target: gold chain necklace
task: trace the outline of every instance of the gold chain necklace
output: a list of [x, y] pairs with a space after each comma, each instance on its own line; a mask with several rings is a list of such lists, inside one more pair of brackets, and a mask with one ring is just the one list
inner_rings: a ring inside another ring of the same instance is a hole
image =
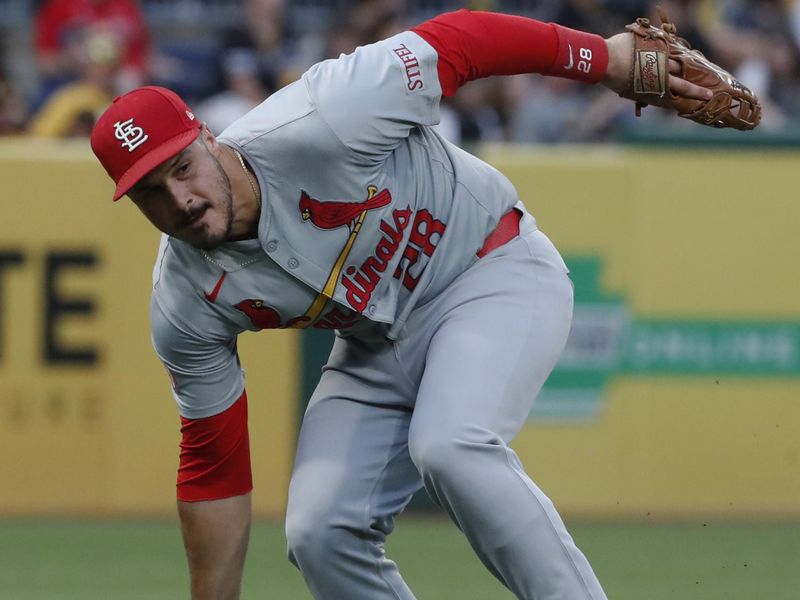
[[233, 150], [236, 155], [249, 183], [252, 190], [257, 203], [257, 207], [259, 215], [261, 210], [261, 195], [258, 190], [256, 184], [253, 180], [253, 177], [250, 172], [247, 168], [244, 161], [242, 156], [238, 150], [234, 149]]
[[201, 250], [202, 253], [205, 259], [219, 267], [226, 272], [235, 272], [263, 259], [265, 256], [261, 251], [255, 256], [243, 262], [238, 262], [232, 259], [231, 258], [232, 265], [227, 265], [219, 261], [213, 257], [205, 250]]
[[[210, 262], [221, 268], [226, 272], [238, 270], [250, 265], [264, 258], [263, 254], [259, 254], [243, 262], [238, 262], [231, 259], [233, 263], [233, 267], [224, 264], [213, 257], [205, 250], [201, 250], [204, 257]], [[261, 196], [250, 172], [246, 166], [242, 156], [237, 150], [232, 148], [237, 157], [240, 164], [246, 176], [252, 190], [257, 203], [257, 209], [260, 216], [261, 204]]]

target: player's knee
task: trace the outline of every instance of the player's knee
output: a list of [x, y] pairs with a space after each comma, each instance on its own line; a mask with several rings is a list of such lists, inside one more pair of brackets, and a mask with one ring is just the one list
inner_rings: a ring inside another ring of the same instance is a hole
[[443, 437], [409, 438], [409, 451], [411, 458], [421, 475], [426, 478], [444, 476], [460, 463], [466, 450], [461, 441], [448, 436]]
[[496, 451], [502, 442], [496, 434], [485, 430], [474, 429], [450, 433], [441, 431], [424, 433], [412, 432], [409, 437], [409, 452], [412, 460], [424, 479], [429, 480], [463, 476], [462, 470], [472, 470], [480, 467], [482, 455]]
[[287, 542], [288, 560], [299, 568], [317, 562], [319, 553], [325, 552], [323, 548], [326, 544], [326, 537], [327, 527], [316, 519], [308, 518], [296, 511], [287, 513], [285, 528]]
[[348, 556], [355, 555], [359, 552], [353, 552], [353, 545], [361, 543], [354, 532], [334, 525], [330, 522], [319, 522], [294, 520], [287, 522], [286, 528], [288, 560], [306, 574], [322, 573], [346, 560]]
[[333, 507], [327, 507], [320, 505], [308, 505], [301, 507], [288, 507], [285, 526], [289, 561], [304, 570], [332, 558], [335, 553], [342, 550], [348, 543], [348, 535], [347, 530], [353, 527], [342, 528], [342, 524], [348, 521], [346, 516], [334, 511]]

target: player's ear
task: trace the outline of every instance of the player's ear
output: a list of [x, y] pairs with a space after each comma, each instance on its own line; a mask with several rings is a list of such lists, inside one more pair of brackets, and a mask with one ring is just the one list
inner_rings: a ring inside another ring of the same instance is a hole
[[206, 151], [219, 158], [220, 152], [221, 152], [220, 145], [216, 138], [209, 128], [207, 123], [203, 122], [196, 143], [199, 143], [203, 145]]
[[215, 148], [218, 144], [216, 138], [208, 126], [206, 122], [202, 122], [201, 131], [199, 135], [201, 140], [207, 147], [211, 148]]

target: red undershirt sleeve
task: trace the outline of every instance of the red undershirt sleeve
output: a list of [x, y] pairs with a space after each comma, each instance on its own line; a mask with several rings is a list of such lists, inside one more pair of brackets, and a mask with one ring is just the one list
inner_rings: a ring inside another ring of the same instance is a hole
[[605, 41], [601, 36], [574, 30], [552, 23], [545, 23], [524, 17], [462, 9], [458, 11], [440, 15], [411, 29], [428, 42], [438, 53], [438, 73], [444, 96], [452, 96], [460, 86], [469, 81], [487, 76], [532, 73], [570, 78], [597, 84], [605, 75], [608, 63], [608, 53]]
[[177, 499], [183, 501], [190, 502], [221, 499], [245, 494], [252, 490], [252, 480], [247, 419], [247, 397], [245, 391], [233, 405], [221, 413], [210, 417], [198, 419], [181, 418], [181, 430], [180, 457], [177, 478]]

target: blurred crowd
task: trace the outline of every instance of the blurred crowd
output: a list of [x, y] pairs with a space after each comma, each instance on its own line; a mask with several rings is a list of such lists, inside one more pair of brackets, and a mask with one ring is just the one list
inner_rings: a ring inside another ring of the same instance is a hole
[[[217, 133], [279, 88], [292, 81], [313, 63], [399, 32], [440, 11], [462, 7], [510, 12], [610, 36], [640, 15], [656, 19], [653, 2], [638, 0], [538, 0], [450, 2], [429, 2], [409, 0], [320, 0], [301, 3], [305, 9], [315, 8], [325, 19], [314, 21], [297, 17], [297, 4], [289, 0], [242, 0], [229, 2], [230, 18], [221, 23], [203, 19], [204, 3], [220, 8], [221, 0], [174, 0], [175, 9], [196, 4], [195, 20], [185, 27], [163, 26], [157, 17], [171, 6], [169, 0], [30, 0], [30, 32], [0, 46], [0, 135], [71, 137], [88, 135], [97, 115], [119, 94], [142, 84], [168, 85], [186, 97], [197, 113]], [[549, 143], [607, 141], [633, 120], [632, 105], [599, 86], [589, 86], [563, 79], [523, 75], [473, 81], [444, 103], [439, 131], [454, 142], [509, 141], [525, 143]], [[680, 34], [714, 61], [729, 70], [757, 92], [764, 104], [764, 128], [780, 129], [800, 116], [800, 0], [660, 0], [659, 4], [678, 26]], [[36, 75], [21, 82], [12, 75], [11, 62], [26, 53]], [[647, 109], [651, 120], [663, 119], [658, 109]], [[162, 13], [148, 10], [150, 3], [157, 4]], [[0, 32], [8, 27], [0, 19]]]

